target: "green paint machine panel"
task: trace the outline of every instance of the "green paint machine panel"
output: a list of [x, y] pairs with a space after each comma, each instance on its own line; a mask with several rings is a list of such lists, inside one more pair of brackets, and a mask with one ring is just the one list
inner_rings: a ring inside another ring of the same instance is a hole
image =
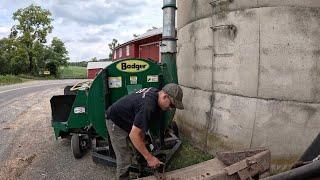
[[[155, 63], [157, 62], [141, 59], [126, 59], [118, 61], [111, 64], [100, 72], [89, 87], [85, 88], [79, 88], [76, 97], [62, 96], [56, 97], [52, 104], [56, 101], [56, 108], [58, 111], [61, 104], [67, 104], [68, 110], [64, 111], [54, 118], [53, 125], [56, 137], [61, 136], [61, 133], [65, 134], [79, 132], [86, 132], [87, 129], [93, 129], [93, 132], [101, 137], [106, 138], [107, 136], [107, 130], [105, 122], [105, 112], [109, 106], [124, 96], [137, 91], [142, 88], [153, 87], [161, 89], [163, 85], [172, 81], [172, 77], [169, 78], [166, 66]], [[172, 120], [174, 112], [167, 113], [162, 117], [165, 119], [166, 125]], [[151, 131], [156, 131], [157, 124], [151, 125]]]
[[108, 97], [108, 101], [106, 105], [108, 106], [115, 102], [122, 97], [133, 92], [133, 91], [141, 89], [141, 88], [150, 87], [160, 88], [160, 83], [162, 73], [160, 65], [152, 61], [141, 59], [126, 59], [124, 60], [118, 61], [108, 66], [106, 70], [106, 76], [108, 84], [108, 91], [107, 89]]
[[[153, 87], [161, 89], [164, 84], [163, 71], [163, 66], [153, 61], [146, 60], [142, 59], [123, 59], [125, 60], [118, 61], [108, 66], [106, 70], [107, 87], [106, 104], [106, 109], [115, 102], [122, 97], [129, 94], [137, 91], [142, 88]], [[157, 124], [151, 124], [151, 131], [156, 133]], [[165, 122], [172, 121], [171, 120], [165, 120]]]

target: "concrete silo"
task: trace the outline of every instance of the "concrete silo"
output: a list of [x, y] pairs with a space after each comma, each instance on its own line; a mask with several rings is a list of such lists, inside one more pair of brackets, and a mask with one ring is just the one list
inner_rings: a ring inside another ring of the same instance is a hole
[[183, 86], [185, 111], [177, 111], [176, 119], [183, 132], [202, 148], [212, 153], [217, 149], [235, 149], [255, 147], [269, 147], [273, 155], [294, 156], [303, 152], [320, 130], [320, 1], [314, 0], [178, 0], [178, 47], [177, 62], [179, 82]]

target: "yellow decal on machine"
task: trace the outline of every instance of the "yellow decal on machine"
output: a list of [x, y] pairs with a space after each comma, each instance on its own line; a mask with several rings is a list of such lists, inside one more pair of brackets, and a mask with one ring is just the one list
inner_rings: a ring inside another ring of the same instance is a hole
[[133, 73], [141, 72], [146, 70], [149, 69], [149, 65], [148, 63], [141, 60], [125, 60], [127, 61], [122, 61], [117, 64], [116, 67], [119, 70], [124, 72]]
[[137, 84], [137, 76], [130, 76], [130, 84]]
[[158, 76], [159, 75], [148, 75], [147, 78], [147, 82], [159, 82], [159, 80], [157, 79], [159, 79]]
[[118, 77], [108, 77], [108, 84], [109, 88], [121, 88], [122, 86], [122, 77], [120, 76]]

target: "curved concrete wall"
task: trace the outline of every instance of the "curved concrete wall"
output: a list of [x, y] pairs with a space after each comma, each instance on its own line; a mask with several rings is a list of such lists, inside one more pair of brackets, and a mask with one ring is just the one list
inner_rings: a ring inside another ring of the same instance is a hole
[[[177, 11], [178, 20], [177, 24], [179, 30], [186, 25], [193, 22], [203, 18], [210, 17], [214, 14], [220, 13], [219, 7], [212, 8], [210, 3], [216, 0], [178, 0], [178, 13]], [[257, 8], [266, 7], [282, 7], [280, 6], [289, 7], [320, 7], [320, 1], [316, 0], [258, 0], [233, 0], [233, 3], [228, 3], [227, 7], [227, 11], [237, 11], [245, 9]], [[223, 11], [226, 7], [222, 7]], [[225, 1], [227, 0], [220, 0]]]
[[[179, 83], [183, 86], [185, 110], [177, 112], [176, 117], [181, 128], [197, 142], [203, 148], [209, 151], [219, 148], [228, 149], [246, 148], [262, 146], [269, 147], [274, 155], [296, 155], [302, 152], [319, 132], [320, 126], [320, 68], [320, 1], [312, 0], [301, 1], [297, 0], [286, 1], [280, 0], [259, 0], [254, 2], [250, 0], [237, 0], [222, 7], [217, 6], [213, 8], [210, 4], [211, 0], [192, 0], [186, 1], [178, 0], [178, 49], [177, 60]], [[234, 25], [235, 31], [224, 25]]]

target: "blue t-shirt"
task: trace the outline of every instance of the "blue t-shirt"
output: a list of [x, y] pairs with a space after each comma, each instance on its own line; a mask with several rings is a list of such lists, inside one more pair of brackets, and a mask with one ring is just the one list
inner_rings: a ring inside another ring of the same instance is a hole
[[150, 121], [158, 121], [160, 118], [161, 109], [158, 104], [158, 89], [154, 88], [145, 88], [129, 95], [123, 97], [113, 104], [107, 109], [107, 119], [112, 120], [115, 124], [129, 133], [131, 131], [132, 125], [134, 125], [139, 128], [145, 132], [147, 132], [149, 128]]

